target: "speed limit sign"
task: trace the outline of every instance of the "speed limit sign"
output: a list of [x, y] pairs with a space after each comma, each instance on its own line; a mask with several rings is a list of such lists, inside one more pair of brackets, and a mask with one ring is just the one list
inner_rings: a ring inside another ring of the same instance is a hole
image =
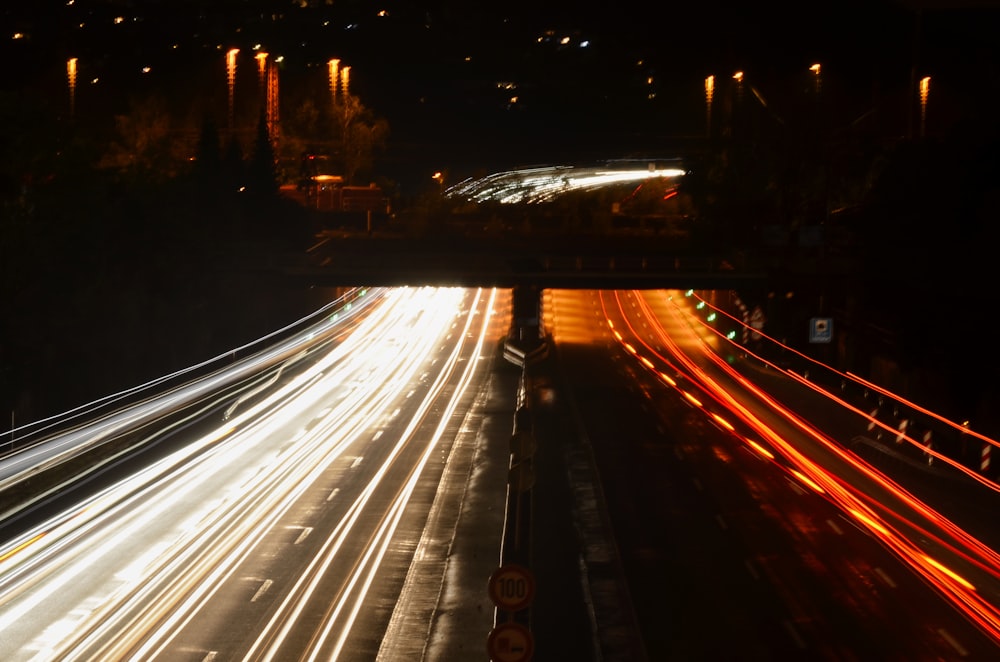
[[509, 622], [497, 625], [489, 634], [487, 644], [490, 660], [494, 662], [530, 662], [533, 656], [534, 648], [534, 640], [531, 631], [519, 623]]
[[495, 605], [502, 610], [514, 612], [524, 609], [530, 605], [533, 599], [535, 591], [535, 583], [533, 575], [529, 569], [517, 564], [505, 564], [494, 571], [490, 578], [488, 589], [490, 597]]

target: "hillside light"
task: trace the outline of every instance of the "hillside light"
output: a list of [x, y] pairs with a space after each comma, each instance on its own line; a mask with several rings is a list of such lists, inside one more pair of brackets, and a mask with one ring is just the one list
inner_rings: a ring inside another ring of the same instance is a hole
[[930, 77], [926, 76], [921, 79], [919, 83], [920, 103], [921, 112], [920, 119], [920, 135], [922, 139], [925, 135], [926, 117], [926, 111], [929, 94]]
[[809, 70], [814, 73], [815, 83], [815, 90], [816, 94], [819, 94], [821, 87], [821, 66], [818, 62], [809, 67]]
[[67, 62], [67, 74], [70, 99], [70, 118], [73, 119], [75, 115], [75, 99], [77, 75], [77, 58], [70, 58]]
[[711, 136], [711, 123], [712, 105], [714, 94], [714, 86], [715, 80], [713, 74], [705, 78], [704, 84], [706, 103], [706, 135]]
[[234, 97], [236, 70], [236, 57], [239, 52], [238, 48], [233, 48], [228, 51], [226, 56], [227, 70], [228, 94], [228, 127], [230, 132], [232, 132], [234, 123]]
[[262, 51], [254, 55], [258, 65], [258, 76], [259, 88], [262, 90], [266, 89], [267, 61], [268, 53]]
[[334, 105], [336, 105], [337, 97], [337, 90], [339, 79], [339, 68], [340, 60], [335, 58], [328, 61], [329, 72], [329, 79], [331, 98]]
[[346, 98], [349, 94], [350, 66], [345, 66], [341, 71], [341, 87]]

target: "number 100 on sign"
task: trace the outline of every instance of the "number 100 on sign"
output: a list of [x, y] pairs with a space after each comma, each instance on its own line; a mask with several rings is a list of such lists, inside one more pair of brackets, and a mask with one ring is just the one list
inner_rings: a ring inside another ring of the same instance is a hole
[[498, 608], [508, 611], [517, 611], [527, 608], [533, 600], [535, 589], [535, 583], [531, 571], [522, 566], [514, 564], [507, 564], [498, 568], [491, 576], [489, 582], [489, 593], [493, 602]]

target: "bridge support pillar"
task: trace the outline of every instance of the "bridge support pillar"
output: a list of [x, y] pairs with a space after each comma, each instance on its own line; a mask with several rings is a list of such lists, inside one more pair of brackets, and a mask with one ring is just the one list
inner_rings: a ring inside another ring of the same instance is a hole
[[536, 343], [540, 341], [542, 336], [540, 327], [541, 313], [541, 288], [535, 285], [518, 285], [513, 288], [513, 298], [512, 302], [513, 316], [510, 336], [523, 343]]
[[512, 321], [508, 337], [504, 345], [504, 355], [509, 361], [522, 366], [545, 357], [547, 353], [547, 347], [541, 327], [541, 288], [535, 285], [517, 285], [512, 290]]

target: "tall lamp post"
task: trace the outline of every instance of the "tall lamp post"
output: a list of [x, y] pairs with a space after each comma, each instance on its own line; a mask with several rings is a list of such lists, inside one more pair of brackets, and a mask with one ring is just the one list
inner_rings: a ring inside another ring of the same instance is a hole
[[267, 74], [268, 62], [267, 64], [268, 53], [262, 51], [254, 55], [258, 65], [258, 88], [261, 93], [262, 97], [266, 94]]
[[339, 83], [339, 68], [340, 60], [335, 58], [330, 60], [328, 64], [329, 70], [329, 82], [332, 104], [336, 107], [337, 99], [337, 90]]
[[345, 66], [341, 71], [341, 86], [345, 97], [349, 95], [350, 66]]
[[67, 72], [69, 91], [70, 117], [72, 121], [75, 117], [75, 100], [77, 76], [77, 65], [78, 59], [74, 57], [67, 60]]
[[819, 96], [821, 89], [821, 64], [815, 63], [810, 66], [809, 69], [814, 75], [814, 84], [815, 94]]
[[714, 75], [711, 75], [705, 78], [704, 84], [706, 104], [706, 136], [710, 138], [711, 136], [711, 126], [712, 108], [714, 93]]
[[926, 120], [926, 111], [929, 94], [930, 78], [929, 76], [924, 76], [919, 83], [920, 107], [920, 137], [925, 138]]
[[227, 53], [226, 59], [227, 67], [228, 93], [228, 127], [230, 134], [233, 132], [234, 124], [234, 97], [236, 70], [236, 57], [239, 52], [238, 48], [232, 48]]

